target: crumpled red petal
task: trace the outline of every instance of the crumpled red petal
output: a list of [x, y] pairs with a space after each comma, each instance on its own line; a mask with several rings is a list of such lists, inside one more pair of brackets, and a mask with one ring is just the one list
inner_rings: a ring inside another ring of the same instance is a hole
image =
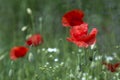
[[108, 70], [112, 72], [116, 72], [118, 67], [120, 67], [120, 62], [113, 64], [104, 62], [101, 64], [104, 64], [107, 68]]
[[33, 45], [31, 46], [37, 46], [43, 42], [43, 39], [41, 35], [39, 34], [35, 34], [33, 35], [26, 40], [26, 44], [29, 46]]
[[96, 36], [98, 32], [99, 31], [95, 28], [93, 28], [89, 35], [86, 37], [84, 41], [89, 45], [93, 45], [92, 44], [96, 43]]
[[23, 46], [16, 46], [12, 48], [10, 52], [10, 57], [12, 60], [16, 60], [18, 58], [24, 57], [28, 51], [29, 49]]
[[67, 38], [68, 41], [71, 42], [75, 43], [78, 47], [85, 47], [86, 48], [91, 45], [95, 43], [96, 41], [96, 37], [98, 30], [95, 28], [94, 27], [90, 33], [89, 35], [88, 32], [88, 24], [84, 23], [78, 26], [75, 26], [70, 29], [70, 37]]
[[82, 20], [84, 16], [84, 15], [83, 11], [76, 9], [74, 10], [73, 10], [69, 12], [66, 13], [62, 18], [62, 25], [66, 27], [70, 27], [79, 25], [83, 23], [83, 20]]

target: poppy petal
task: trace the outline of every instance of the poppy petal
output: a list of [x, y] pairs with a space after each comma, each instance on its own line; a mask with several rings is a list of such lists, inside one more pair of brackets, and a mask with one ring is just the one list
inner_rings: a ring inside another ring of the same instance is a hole
[[23, 46], [15, 46], [17, 47], [13, 47], [10, 52], [10, 57], [12, 60], [16, 60], [17, 58], [24, 57], [28, 51], [28, 48], [27, 48]]
[[70, 29], [70, 33], [71, 37], [73, 37], [75, 39], [79, 40], [87, 35], [88, 31], [88, 24], [86, 23], [84, 23], [78, 26], [75, 26]]
[[114, 63], [114, 68], [116, 68], [120, 67], [120, 62], [115, 64]]
[[69, 12], [66, 13], [62, 18], [62, 22], [63, 26], [67, 27], [80, 25], [81, 24], [83, 23], [83, 20], [82, 20], [84, 16], [84, 15], [83, 11], [75, 9], [76, 10], [73, 10]]
[[83, 47], [87, 48], [89, 45], [86, 43], [82, 41], [80, 42], [75, 42], [75, 44], [79, 47]]
[[43, 39], [41, 35], [39, 34], [35, 34], [33, 35], [26, 40], [26, 44], [29, 46], [34, 45], [32, 46], [37, 46], [43, 42]]
[[96, 43], [96, 36], [98, 32], [99, 31], [95, 28], [93, 28], [89, 35], [83, 40], [90, 45]]
[[67, 38], [68, 41], [71, 42], [75, 43], [78, 47], [85, 47], [86, 48], [90, 45], [94, 44], [96, 41], [96, 37], [98, 30], [95, 28], [94, 27], [90, 33], [89, 35], [88, 32], [88, 24], [86, 23], [84, 23], [78, 26], [75, 26], [71, 28], [70, 29], [70, 37]]
[[120, 66], [120, 63], [112, 64], [104, 62], [102, 63], [106, 66], [108, 70], [112, 72], [116, 72], [118, 67]]

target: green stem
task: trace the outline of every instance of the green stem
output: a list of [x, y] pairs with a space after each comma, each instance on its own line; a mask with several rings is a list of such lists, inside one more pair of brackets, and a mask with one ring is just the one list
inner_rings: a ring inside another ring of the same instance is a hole
[[34, 29], [35, 25], [34, 22], [34, 18], [32, 14], [30, 16], [31, 20], [31, 24], [33, 32], [34, 34], [35, 31], [35, 27]]
[[85, 48], [84, 49], [84, 54], [85, 66], [87, 65], [87, 56], [86, 53], [87, 55], [86, 51], [87, 52]]
[[42, 17], [39, 18], [39, 24], [41, 34], [42, 32]]
[[77, 64], [78, 66], [80, 63], [80, 56], [79, 58], [80, 54], [77, 54], [78, 59]]

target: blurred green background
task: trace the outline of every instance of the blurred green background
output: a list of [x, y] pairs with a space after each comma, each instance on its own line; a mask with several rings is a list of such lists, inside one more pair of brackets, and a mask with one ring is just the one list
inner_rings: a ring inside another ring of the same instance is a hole
[[[64, 0], [66, 1], [60, 0], [52, 0], [54, 1], [48, 0], [14, 0], [10, 1], [6, 0], [0, 0], [0, 38], [1, 48], [11, 47], [12, 44], [20, 44], [24, 42], [21, 39], [25, 40], [24, 39], [24, 33], [26, 36], [27, 32], [21, 32], [21, 28], [24, 26], [28, 26], [28, 29], [31, 25], [30, 26], [31, 23], [30, 16], [27, 14], [26, 9], [29, 8], [32, 10], [32, 14], [34, 18], [33, 21], [35, 25], [34, 26], [37, 30], [39, 32], [49, 39], [50, 40], [54, 42], [54, 40], [61, 38], [63, 38], [66, 31], [63, 27], [61, 23], [61, 19], [64, 14], [65, 13], [73, 9], [79, 9], [83, 10], [85, 14], [84, 21], [88, 23], [90, 28], [95, 27], [96, 27], [100, 30], [99, 31], [98, 41], [101, 42], [97, 44], [99, 44], [103, 47], [105, 47], [101, 44], [105, 44], [107, 45], [106, 41], [110, 41], [109, 45], [110, 44], [114, 44], [115, 43], [110, 43], [115, 39], [115, 41], [114, 42], [118, 41], [117, 43], [118, 45], [119, 39], [119, 28], [120, 22], [119, 24], [120, 18], [119, 19], [120, 12], [119, 7], [120, 9], [119, 0], [96, 0], [92, 1], [88, 0]], [[112, 39], [108, 39], [106, 40], [104, 36], [109, 36], [109, 38], [113, 38]], [[43, 20], [40, 22], [39, 18]], [[42, 24], [42, 30], [40, 30], [41, 28], [40, 28]], [[109, 34], [113, 34], [110, 36], [109, 35]], [[29, 30], [28, 33], [30, 33]]]
[[[9, 70], [8, 65], [11, 64], [11, 60], [9, 58], [9, 51], [13, 46], [20, 45], [24, 45], [25, 39], [26, 41], [26, 36], [34, 32], [31, 29], [32, 24], [34, 24], [34, 28], [37, 34], [38, 33], [42, 34], [44, 39], [44, 44], [39, 47], [41, 48], [45, 47], [46, 48], [52, 47], [56, 47], [59, 48], [63, 53], [66, 48], [66, 51], [71, 52], [71, 51], [76, 49], [75, 45], [70, 43], [66, 41], [66, 37], [70, 36], [69, 35], [68, 29], [63, 27], [61, 21], [62, 16], [67, 12], [74, 9], [78, 9], [83, 10], [85, 14], [84, 19], [84, 21], [88, 23], [89, 25], [89, 30], [90, 30], [94, 27], [98, 28], [99, 32], [97, 38], [97, 43], [100, 54], [108, 53], [109, 54], [114, 51], [119, 52], [119, 50], [114, 49], [115, 46], [119, 46], [120, 39], [119, 34], [120, 36], [120, 4], [120, 0], [0, 0], [0, 56], [4, 55], [5, 53], [5, 58], [0, 60], [0, 69], [2, 76], [1, 76], [0, 80], [8, 80], [6, 77], [5, 79], [3, 75], [9, 75], [7, 74]], [[32, 16], [33, 20], [31, 22], [31, 17], [27, 12], [27, 8], [30, 8], [32, 11]], [[20, 30], [25, 26], [27, 26], [27, 30], [23, 32], [23, 31]], [[45, 78], [41, 79], [40, 80], [45, 80]], [[47, 80], [54, 80], [52, 79], [46, 79]], [[13, 80], [16, 80], [18, 79], [14, 78]], [[28, 79], [28, 80], [30, 80], [32, 78]], [[12, 80], [13, 79], [9, 79], [10, 80]], [[65, 55], [68, 56], [70, 55]], [[27, 79], [23, 79], [26, 80], [27, 80]], [[66, 79], [61, 79], [64, 80]]]

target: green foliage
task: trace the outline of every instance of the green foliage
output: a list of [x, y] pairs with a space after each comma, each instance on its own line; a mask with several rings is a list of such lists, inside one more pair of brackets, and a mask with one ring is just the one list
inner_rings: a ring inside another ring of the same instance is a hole
[[[88, 0], [35, 0], [0, 0], [0, 55], [0, 80], [82, 80], [83, 75], [84, 76], [88, 79], [85, 80], [117, 80], [120, 78], [119, 75], [120, 71], [113, 73], [109, 72], [101, 63], [102, 61], [106, 60], [105, 56], [111, 56], [114, 58], [113, 61], [109, 61], [112, 63], [119, 62], [120, 58], [118, 53], [120, 52], [120, 48], [119, 43], [120, 39], [119, 34], [120, 26], [119, 28], [120, 22], [119, 24], [120, 19], [119, 14], [120, 16], [120, 9], [119, 11], [120, 6], [119, 4], [120, 0], [92, 0], [94, 1]], [[77, 47], [73, 44], [66, 41], [66, 37], [68, 36], [68, 29], [64, 28], [61, 23], [61, 19], [64, 13], [75, 8], [80, 9], [81, 9], [85, 12], [85, 16], [84, 20], [89, 23], [90, 28], [94, 27], [98, 27], [99, 33], [97, 37], [97, 46], [98, 47], [93, 50], [89, 49], [84, 51], [83, 49]], [[23, 58], [21, 58], [15, 61], [10, 60], [9, 55], [10, 48], [16, 45], [24, 45], [27, 36], [33, 33], [38, 33], [42, 34], [44, 40], [43, 44], [37, 47], [32, 47], [28, 54]], [[48, 48], [55, 48], [59, 51], [53, 52], [49, 52]], [[29, 8], [32, 10], [32, 14], [28, 14], [27, 12], [27, 8]], [[94, 60], [96, 56], [101, 56], [102, 58], [98, 60]], [[20, 30], [25, 26], [27, 26], [27, 30], [23, 31]], [[88, 60], [91, 56], [93, 59], [93, 61]], [[117, 57], [114, 56], [114, 53], [116, 53]], [[95, 66], [91, 68], [92, 64], [93, 65]], [[31, 52], [32, 56], [29, 56]], [[87, 64], [84, 64], [86, 60]], [[89, 77], [92, 76], [92, 78]]]

